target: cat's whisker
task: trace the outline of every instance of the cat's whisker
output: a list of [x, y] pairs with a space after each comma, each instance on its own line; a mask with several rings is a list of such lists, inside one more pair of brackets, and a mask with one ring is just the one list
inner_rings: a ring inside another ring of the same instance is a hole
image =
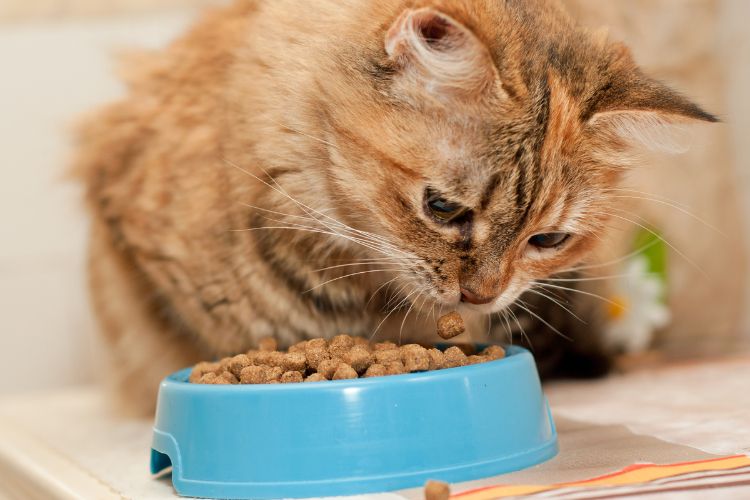
[[[383, 287], [388, 286], [392, 283], [399, 278], [399, 276], [395, 276], [395, 277], [385, 282], [378, 287], [370, 296], [366, 304], [365, 305], [365, 309], [368, 307], [373, 299], [377, 294]], [[387, 295], [387, 291], [386, 289], [386, 293]]]
[[372, 340], [382, 326], [385, 322], [394, 312], [400, 308], [402, 304], [406, 302], [413, 294], [417, 292], [417, 290], [414, 290], [406, 296], [402, 298], [402, 300], [393, 308], [392, 308], [380, 322], [368, 339]]
[[726, 234], [715, 226], [689, 211], [677, 205], [667, 201], [642, 196], [626, 195], [612, 195], [611, 198], [632, 199], [643, 200], [648, 201], [670, 207], [690, 217], [722, 236], [726, 238], [728, 237]]
[[611, 305], [619, 307], [621, 305], [607, 298], [597, 294], [590, 292], [573, 288], [567, 287], [541, 282], [534, 282], [534, 284], [540, 286], [545, 287], [577, 293], [599, 299]]
[[322, 272], [328, 270], [346, 267], [359, 266], [386, 265], [398, 265], [403, 267], [403, 263], [399, 262], [395, 259], [390, 260], [383, 260], [367, 262], [357, 262], [328, 266], [323, 268], [312, 270], [312, 272]]
[[[599, 281], [627, 277], [631, 275], [627, 274], [614, 274], [616, 275], [600, 276], [595, 277], [575, 278], [545, 278], [544, 281], [559, 282], [580, 282]], [[654, 276], [656, 273], [644, 273], [640, 275], [637, 275], [645, 277], [648, 276]]]
[[530, 309], [531, 306], [520, 300], [516, 301], [516, 305], [530, 314], [549, 328], [557, 334], [563, 338], [571, 342], [573, 341], [571, 338], [565, 335], [552, 325]]
[[601, 263], [581, 265], [559, 271], [560, 273], [567, 272], [575, 272], [608, 267], [620, 263], [638, 255], [644, 252], [658, 243], [658, 240], [652, 240], [633, 251], [625, 255], [609, 261]]
[[[355, 229], [321, 212], [310, 207], [296, 199], [283, 189], [279, 183], [265, 169], [261, 169], [276, 186], [272, 185], [254, 174], [225, 158], [224, 161], [231, 166], [250, 176], [289, 199], [310, 216], [328, 228], [332, 232], [348, 239], [325, 222], [313, 216], [311, 212], [315, 213], [333, 222], [338, 228], [342, 228], [349, 232], [353, 232], [360, 235], [368, 238], [372, 244], [378, 243], [382, 246], [387, 246], [391, 252], [403, 254], [412, 258], [413, 256], [396, 247], [379, 235]], [[382, 252], [382, 249], [370, 248]]]
[[278, 126], [287, 130], [298, 134], [331, 147], [337, 150], [339, 150], [338, 146], [330, 142], [320, 138], [311, 135], [300, 130], [285, 124], [279, 122], [274, 120], [271, 120]]
[[[348, 274], [330, 279], [309, 289], [304, 291], [303, 293], [308, 293], [321, 287], [333, 282], [350, 277], [366, 274], [380, 272], [393, 272], [394, 269], [376, 269], [374, 270], [367, 270]], [[400, 269], [395, 269], [396, 270]]]
[[[526, 332], [517, 316], [514, 311], [510, 308], [506, 309], [514, 321], [517, 325], [521, 333], [522, 337], [526, 339], [532, 351], [534, 351], [533, 344], [530, 338]], [[512, 340], [512, 335], [511, 338]]]
[[544, 298], [552, 302], [567, 312], [580, 322], [584, 324], [588, 324], [584, 320], [574, 313], [571, 309], [566, 306], [560, 301], [532, 287], [527, 290], [527, 292], [532, 293], [536, 295]]
[[[669, 241], [645, 225], [631, 219], [627, 217], [609, 212], [604, 212], [608, 215], [633, 224], [643, 229], [662, 241], [697, 270], [705, 277], [708, 277], [707, 273], [697, 264]], [[636, 215], [636, 217], [640, 217]]]

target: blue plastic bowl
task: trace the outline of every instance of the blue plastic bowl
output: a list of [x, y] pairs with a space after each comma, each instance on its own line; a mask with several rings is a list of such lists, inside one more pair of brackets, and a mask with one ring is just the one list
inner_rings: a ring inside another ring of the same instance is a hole
[[213, 498], [254, 499], [349, 495], [421, 486], [429, 479], [460, 482], [525, 468], [553, 457], [558, 452], [556, 432], [531, 354], [522, 348], [509, 347], [505, 359], [469, 366], [422, 373], [329, 382], [263, 385], [200, 385], [187, 383], [189, 368], [175, 373], [162, 382], [159, 393], [151, 456], [151, 472], [157, 473], [172, 465], [172, 483], [180, 495]]

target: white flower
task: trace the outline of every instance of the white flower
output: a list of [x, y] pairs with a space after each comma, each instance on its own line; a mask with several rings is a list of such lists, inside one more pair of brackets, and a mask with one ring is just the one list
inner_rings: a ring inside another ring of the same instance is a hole
[[664, 286], [660, 276], [648, 274], [648, 260], [642, 256], [637, 256], [627, 262], [623, 275], [615, 282], [612, 295], [607, 297], [611, 302], [606, 304], [608, 322], [605, 327], [605, 343], [607, 347], [630, 353], [646, 350], [650, 346], [654, 331], [667, 325], [670, 319], [669, 309], [661, 302]]

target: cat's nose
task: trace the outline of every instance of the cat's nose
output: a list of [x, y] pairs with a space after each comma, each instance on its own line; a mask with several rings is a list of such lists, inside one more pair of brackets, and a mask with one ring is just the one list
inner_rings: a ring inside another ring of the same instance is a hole
[[462, 287], [460, 288], [461, 294], [461, 302], [465, 302], [478, 305], [487, 304], [495, 300], [496, 296], [482, 296], [468, 289]]

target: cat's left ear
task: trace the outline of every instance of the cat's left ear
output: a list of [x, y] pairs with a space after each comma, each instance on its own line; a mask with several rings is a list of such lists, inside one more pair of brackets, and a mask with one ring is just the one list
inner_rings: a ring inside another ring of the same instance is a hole
[[386, 33], [384, 47], [389, 58], [397, 69], [397, 80], [413, 90], [424, 91], [438, 97], [452, 97], [477, 95], [491, 88], [502, 90], [499, 84], [499, 77], [488, 49], [469, 28], [446, 14], [430, 7], [415, 9], [407, 9], [399, 16]]
[[681, 94], [662, 83], [644, 75], [633, 61], [628, 49], [617, 44], [615, 59], [610, 66], [609, 79], [589, 100], [590, 105], [584, 117], [587, 127], [594, 132], [607, 134], [620, 139], [631, 145], [644, 146], [649, 149], [673, 151], [683, 149], [674, 135], [675, 125], [692, 122], [718, 122], [718, 119]]

